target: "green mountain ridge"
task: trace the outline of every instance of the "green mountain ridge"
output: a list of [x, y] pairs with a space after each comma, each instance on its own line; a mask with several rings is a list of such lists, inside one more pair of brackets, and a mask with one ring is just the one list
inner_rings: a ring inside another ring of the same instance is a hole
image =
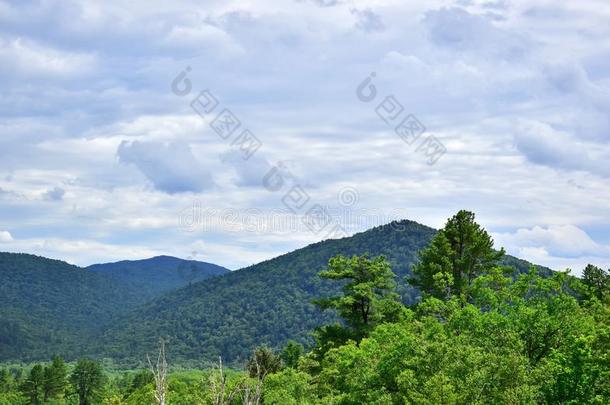
[[[332, 294], [337, 287], [317, 277], [317, 273], [325, 267], [329, 258], [338, 254], [350, 255], [367, 253], [372, 256], [383, 254], [388, 258], [398, 276], [399, 291], [404, 302], [411, 303], [418, 297], [418, 292], [403, 280], [411, 274], [411, 267], [417, 259], [418, 251], [427, 245], [437, 230], [411, 221], [401, 221], [374, 228], [347, 238], [323, 241], [240, 270], [212, 279], [173, 291], [144, 305], [104, 332], [101, 338], [101, 350], [93, 351], [98, 356], [107, 356], [130, 364], [140, 362], [147, 352], [152, 352], [159, 338], [168, 339], [172, 358], [175, 362], [212, 361], [221, 355], [226, 362], [241, 364], [255, 347], [263, 344], [276, 348], [280, 347], [289, 339], [296, 339], [308, 344], [311, 331], [317, 326], [334, 319], [330, 314], [323, 314], [311, 302], [313, 298]], [[530, 263], [507, 255], [503, 263], [513, 267], [520, 273], [530, 268]]]
[[119, 283], [126, 283], [137, 289], [143, 301], [150, 299], [170, 290], [195, 282], [202, 281], [210, 277], [222, 275], [231, 271], [226, 268], [215, 264], [193, 260], [185, 260], [169, 256], [159, 256], [141, 260], [126, 260], [113, 263], [95, 264], [85, 268], [89, 271], [104, 275]]
[[61, 261], [28, 254], [0, 253], [0, 360], [44, 360], [55, 354], [63, 354], [69, 359], [85, 352], [85, 344], [111, 324], [117, 317], [130, 311], [149, 300], [165, 292], [190, 283], [193, 276], [199, 280], [225, 273], [230, 270], [212, 264], [165, 257], [129, 262], [129, 270], [120, 275], [126, 263], [104, 264], [82, 268]]
[[[147, 354], [154, 352], [159, 338], [168, 338], [171, 360], [176, 364], [198, 363], [216, 360], [219, 355], [227, 362], [238, 365], [258, 346], [281, 347], [289, 338], [311, 343], [310, 333], [317, 325], [334, 320], [332, 314], [322, 313], [311, 302], [313, 298], [333, 294], [338, 287], [316, 276], [325, 267], [329, 258], [338, 254], [351, 255], [367, 253], [372, 256], [386, 255], [398, 276], [399, 292], [404, 303], [411, 303], [418, 298], [418, 291], [404, 282], [421, 251], [437, 231], [412, 221], [405, 220], [377, 227], [346, 238], [322, 241], [243, 269], [232, 272], [210, 263], [187, 261], [164, 256], [138, 261], [127, 261], [91, 266], [84, 269], [63, 262], [25, 254], [0, 253], [0, 360], [46, 360], [56, 353], [70, 359], [85, 356], [114, 359], [120, 365], [142, 364]], [[530, 263], [507, 255], [504, 262], [521, 272], [529, 269]]]

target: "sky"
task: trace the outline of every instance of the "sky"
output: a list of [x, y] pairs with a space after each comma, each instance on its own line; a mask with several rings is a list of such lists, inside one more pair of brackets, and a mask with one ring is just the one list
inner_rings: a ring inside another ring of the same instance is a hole
[[82, 265], [165, 254], [213, 262], [235, 270], [324, 239], [348, 235], [398, 219], [409, 219], [437, 228], [460, 209], [469, 209], [508, 253], [559, 270], [570, 268], [578, 275], [587, 262], [610, 268], [610, 4], [603, 0], [531, 1], [343, 1], [339, 0], [257, 1], [0, 1], [0, 251], [33, 253]]

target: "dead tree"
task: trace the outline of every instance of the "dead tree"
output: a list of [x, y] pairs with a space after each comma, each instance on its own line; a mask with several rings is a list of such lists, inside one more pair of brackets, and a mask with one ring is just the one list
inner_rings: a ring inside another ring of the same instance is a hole
[[153, 374], [155, 383], [155, 398], [158, 405], [167, 405], [166, 397], [168, 389], [167, 384], [168, 365], [166, 360], [165, 347], [166, 341], [161, 338], [158, 358], [156, 364], [154, 367], [148, 355], [147, 358], [150, 369]]
[[263, 384], [267, 374], [267, 371], [263, 368], [261, 366], [257, 358], [255, 356], [256, 378], [256, 384], [253, 391], [247, 384], [244, 384], [243, 405], [258, 405], [261, 403], [262, 393]]
[[231, 389], [228, 389], [227, 382], [227, 376], [225, 375], [221, 356], [219, 359], [219, 363], [218, 370], [214, 372], [210, 375], [210, 386], [213, 403], [215, 405], [229, 405], [242, 389], [242, 382], [239, 382], [236, 386]]

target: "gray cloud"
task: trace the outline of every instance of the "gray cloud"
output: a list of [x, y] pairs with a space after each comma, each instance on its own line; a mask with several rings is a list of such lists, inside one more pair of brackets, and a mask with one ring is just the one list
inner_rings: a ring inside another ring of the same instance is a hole
[[[545, 12], [528, 12], [535, 2], [486, 2], [462, 1], [463, 8], [441, 8], [441, 2], [354, 2], [328, 1], [229, 3], [220, 1], [132, 2], [109, 0], [100, 5], [78, 0], [50, 1], [2, 2], [0, 6], [0, 119], [0, 203], [0, 221], [18, 237], [16, 248], [90, 261], [89, 251], [97, 251], [96, 258], [130, 252], [155, 253], [201, 241], [206, 246], [219, 246], [228, 254], [209, 258], [233, 261], [235, 243], [258, 260], [315, 240], [314, 236], [240, 235], [184, 235], [177, 227], [176, 215], [197, 196], [206, 206], [245, 208], [281, 208], [281, 195], [256, 187], [270, 162], [292, 162], [290, 169], [316, 202], [333, 205], [339, 189], [349, 183], [360, 191], [359, 209], [404, 210], [408, 217], [437, 227], [458, 208], [477, 210], [486, 227], [505, 232], [570, 224], [586, 230], [593, 223], [602, 230], [590, 236], [600, 245], [610, 245], [610, 189], [608, 163], [610, 92], [608, 6], [583, 0], [555, 3]], [[175, 97], [169, 83], [188, 65], [194, 93], [207, 88], [265, 143], [249, 162], [230, 152], [232, 141], [219, 139], [189, 107], [189, 97]], [[448, 146], [448, 154], [432, 168], [376, 115], [375, 107], [387, 94], [394, 96]], [[354, 95], [355, 87], [373, 70], [379, 99], [362, 104]], [[59, 184], [69, 187], [62, 204], [47, 204], [39, 197]], [[533, 260], [525, 244], [510, 238], [519, 253]], [[536, 249], [554, 240], [541, 238]], [[151, 250], [137, 246], [144, 239]], [[544, 252], [560, 253], [558, 245]], [[592, 254], [588, 249], [570, 255]], [[84, 242], [70, 239], [79, 234]], [[232, 268], [238, 263], [221, 262]]]
[[234, 169], [237, 175], [236, 184], [240, 186], [255, 187], [261, 187], [264, 176], [268, 173], [272, 166], [261, 153], [254, 154], [250, 159], [246, 160], [243, 159], [243, 155], [237, 151], [232, 151], [226, 153], [221, 156], [221, 161]]
[[376, 14], [370, 9], [366, 9], [360, 10], [356, 9], [352, 9], [351, 12], [356, 18], [355, 27], [366, 32], [371, 32], [382, 31], [385, 27], [380, 16]]
[[44, 195], [44, 199], [51, 201], [61, 201], [63, 198], [65, 194], [65, 190], [59, 187], [55, 187], [52, 189], [47, 191]]
[[610, 177], [610, 167], [604, 163], [610, 159], [610, 148], [592, 143], [583, 142], [567, 133], [554, 129], [550, 125], [538, 122], [527, 122], [520, 125], [516, 128], [515, 140], [517, 149], [529, 160], [534, 163], [564, 170], [584, 170], [601, 176]]
[[202, 192], [213, 185], [212, 178], [204, 166], [196, 159], [188, 145], [180, 143], [138, 142], [123, 141], [118, 148], [117, 155], [121, 163], [132, 164], [136, 166], [140, 172], [150, 180], [156, 189], [171, 194], [186, 192]]
[[453, 51], [468, 51], [477, 54], [485, 53], [508, 59], [521, 58], [532, 46], [531, 42], [522, 35], [499, 28], [494, 25], [493, 21], [485, 16], [472, 14], [462, 8], [452, 7], [429, 11], [423, 21], [433, 42], [438, 45]]

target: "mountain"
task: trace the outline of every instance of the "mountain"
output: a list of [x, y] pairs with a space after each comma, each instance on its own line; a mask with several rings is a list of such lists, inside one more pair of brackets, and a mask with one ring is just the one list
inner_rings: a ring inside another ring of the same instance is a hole
[[224, 268], [208, 263], [189, 261], [168, 257], [161, 257], [140, 261], [98, 265], [85, 269], [60, 261], [26, 254], [0, 253], [0, 360], [44, 360], [55, 354], [61, 354], [68, 358], [73, 358], [85, 352], [84, 346], [119, 317], [133, 310], [139, 305], [171, 289], [187, 285], [194, 280], [200, 280], [229, 272]]
[[[418, 251], [426, 246], [436, 231], [426, 226], [410, 221], [401, 221], [374, 228], [347, 238], [323, 241], [261, 263], [228, 274], [172, 291], [148, 303], [114, 324], [112, 328], [104, 332], [93, 351], [98, 356], [111, 357], [130, 364], [145, 359], [145, 352], [152, 352], [159, 338], [168, 338], [172, 361], [179, 363], [197, 360], [211, 360], [220, 355], [227, 361], [235, 364], [244, 360], [256, 346], [264, 344], [279, 348], [289, 339], [297, 339], [307, 343], [310, 339], [310, 332], [317, 326], [332, 319], [331, 315], [321, 313], [310, 301], [315, 297], [329, 295], [338, 288], [315, 275], [326, 266], [329, 258], [338, 254], [349, 255], [368, 253], [372, 256], [383, 254], [388, 258], [398, 276], [399, 288], [403, 301], [409, 303], [417, 298], [418, 292], [404, 282], [417, 258]], [[530, 268], [528, 262], [507, 256], [505, 262], [521, 272]]]
[[114, 263], [98, 264], [87, 267], [89, 271], [107, 276], [117, 282], [129, 285], [139, 291], [142, 299], [148, 299], [170, 290], [212, 277], [228, 273], [230, 270], [215, 264], [192, 260], [185, 260], [167, 256], [159, 256], [148, 259], [131, 261], [122, 261]]
[[106, 325], [113, 316], [126, 308], [133, 308], [137, 301], [129, 288], [106, 277], [60, 261], [24, 254], [0, 253], [0, 360], [15, 359], [27, 360], [39, 358], [47, 355], [50, 348], [60, 353], [78, 351], [87, 336], [100, 325]]

